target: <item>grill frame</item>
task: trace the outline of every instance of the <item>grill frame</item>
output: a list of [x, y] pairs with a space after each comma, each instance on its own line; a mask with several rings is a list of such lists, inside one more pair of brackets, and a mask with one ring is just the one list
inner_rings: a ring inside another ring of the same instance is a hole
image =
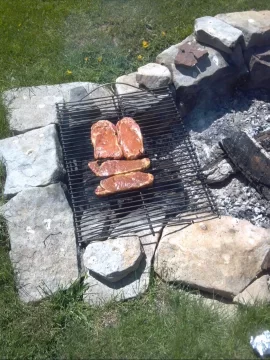
[[[60, 103], [55, 104], [60, 128], [60, 139], [63, 151], [64, 164], [67, 172], [68, 186], [73, 212], [77, 240], [79, 244], [120, 236], [127, 233], [135, 233], [143, 231], [144, 234], [153, 234], [166, 224], [172, 225], [181, 224], [181, 216], [177, 218], [176, 215], [196, 214], [198, 218], [204, 218], [207, 212], [218, 216], [218, 210], [210, 190], [205, 182], [194, 147], [191, 142], [173, 98], [170, 88], [165, 87], [149, 91], [140, 89], [121, 96], [114, 92], [109, 96], [76, 102]], [[100, 181], [87, 167], [87, 162], [94, 160], [93, 149], [90, 139], [90, 128], [93, 123], [102, 119], [107, 119], [115, 123], [124, 116], [131, 116], [139, 123], [144, 139], [144, 147], [152, 165], [148, 171], [155, 176], [154, 186], [145, 189], [121, 193], [99, 198], [92, 193]], [[199, 197], [198, 202], [189, 202], [192, 196]], [[165, 139], [171, 139], [171, 143], [164, 146]], [[165, 121], [171, 121], [169, 127]], [[169, 179], [166, 185], [166, 175]]]

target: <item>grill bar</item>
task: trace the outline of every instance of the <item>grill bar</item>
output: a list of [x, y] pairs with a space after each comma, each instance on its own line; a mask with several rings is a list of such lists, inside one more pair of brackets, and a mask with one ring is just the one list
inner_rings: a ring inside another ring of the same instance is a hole
[[[60, 132], [64, 159], [68, 180], [68, 186], [73, 209], [77, 239], [81, 243], [89, 243], [90, 241], [103, 240], [109, 237], [116, 237], [128, 231], [135, 232], [143, 230], [147, 233], [152, 234], [160, 227], [168, 223], [173, 224], [182, 223], [181, 214], [197, 214], [201, 216], [209, 212], [216, 214], [217, 210], [211, 194], [204, 181], [197, 157], [175, 104], [169, 88], [161, 88], [151, 92], [137, 91], [124, 95], [119, 96], [115, 95], [83, 101], [57, 104], [57, 114], [60, 126]], [[137, 191], [130, 191], [99, 198], [93, 193], [100, 181], [88, 168], [88, 162], [94, 160], [93, 149], [90, 140], [90, 128], [96, 121], [105, 119], [115, 123], [124, 116], [132, 116], [140, 126], [144, 138], [145, 156], [151, 159], [151, 167], [148, 171], [153, 174], [155, 179], [153, 186]]]

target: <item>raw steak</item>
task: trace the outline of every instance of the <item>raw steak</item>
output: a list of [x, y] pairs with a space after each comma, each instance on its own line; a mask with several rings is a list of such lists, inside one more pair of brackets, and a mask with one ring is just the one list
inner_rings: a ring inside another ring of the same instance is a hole
[[136, 159], [140, 157], [144, 153], [143, 140], [139, 125], [130, 117], [125, 117], [119, 121], [116, 125], [118, 136], [118, 141], [122, 149], [125, 159]]
[[131, 172], [131, 173], [112, 176], [112, 177], [102, 180], [101, 179], [100, 185], [95, 189], [95, 194], [99, 196], [103, 196], [120, 192], [138, 189], [146, 187], [152, 185], [154, 178], [152, 174], [140, 172]]
[[91, 130], [91, 140], [94, 147], [94, 155], [95, 159], [105, 159], [110, 158], [115, 159], [119, 159], [123, 158], [123, 153], [117, 139], [116, 128], [110, 121], [106, 120], [101, 120], [92, 125]]
[[100, 165], [99, 166], [97, 161], [89, 162], [88, 165], [90, 169], [94, 172], [96, 176], [109, 176], [118, 174], [122, 174], [131, 172], [145, 170], [149, 168], [150, 164], [150, 159], [146, 158], [145, 159], [133, 160], [107, 160]]

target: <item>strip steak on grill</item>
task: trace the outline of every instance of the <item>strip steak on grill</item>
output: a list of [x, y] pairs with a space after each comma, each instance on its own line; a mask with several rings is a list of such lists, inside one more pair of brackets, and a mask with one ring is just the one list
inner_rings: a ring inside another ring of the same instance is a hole
[[130, 160], [132, 159], [136, 159], [140, 157], [144, 154], [143, 139], [139, 125], [135, 121], [135, 120], [129, 117], [125, 117], [118, 121], [116, 125], [118, 138], [118, 141], [122, 149], [125, 158]]
[[140, 171], [148, 169], [150, 166], [150, 159], [146, 158], [142, 159], [134, 160], [108, 160], [99, 165], [97, 161], [89, 162], [88, 165], [95, 175], [101, 177], [106, 176], [110, 176], [114, 175], [127, 173], [136, 171]]
[[116, 175], [100, 181], [100, 185], [96, 188], [95, 193], [98, 196], [103, 196], [131, 190], [140, 189], [152, 185], [154, 180], [154, 176], [150, 173], [136, 172], [132, 172], [126, 174]]
[[118, 141], [116, 132], [116, 128], [114, 124], [107, 120], [101, 120], [92, 125], [91, 130], [91, 139], [94, 149], [94, 155], [95, 159], [105, 159], [109, 158], [114, 159], [119, 159], [123, 158], [123, 153]]

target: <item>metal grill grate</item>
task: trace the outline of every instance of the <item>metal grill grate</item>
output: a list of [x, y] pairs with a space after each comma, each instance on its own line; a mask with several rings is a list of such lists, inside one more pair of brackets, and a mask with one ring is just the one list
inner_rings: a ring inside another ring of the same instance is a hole
[[[208, 212], [217, 213], [215, 205], [210, 193], [204, 182], [197, 158], [174, 102], [171, 92], [168, 88], [161, 88], [152, 92], [138, 91], [119, 96], [115, 95], [78, 102], [57, 104], [57, 113], [60, 125], [60, 130], [65, 166], [67, 171], [69, 188], [73, 209], [78, 242], [89, 242], [118, 236], [128, 231], [135, 232], [143, 230], [147, 233], [154, 233], [156, 228], [167, 223], [174, 224], [181, 221], [177, 215], [186, 213], [199, 215]], [[100, 181], [88, 168], [87, 163], [94, 158], [92, 145], [90, 141], [90, 129], [93, 123], [104, 118], [115, 123], [124, 116], [132, 116], [140, 126], [143, 136], [146, 155], [151, 161], [151, 168], [147, 171], [153, 174], [155, 178], [153, 186], [139, 191], [131, 191], [99, 198], [93, 193]]]

